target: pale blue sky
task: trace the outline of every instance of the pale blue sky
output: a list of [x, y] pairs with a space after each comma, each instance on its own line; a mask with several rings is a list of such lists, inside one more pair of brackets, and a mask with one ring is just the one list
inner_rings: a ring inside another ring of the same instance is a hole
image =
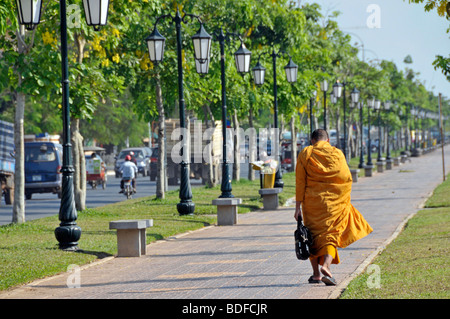
[[[416, 72], [420, 72], [419, 78], [425, 83], [427, 89], [437, 94], [441, 93], [445, 96], [450, 97], [450, 83], [440, 71], [435, 71], [432, 64], [437, 54], [448, 56], [450, 52], [450, 34], [445, 33], [450, 24], [445, 18], [438, 16], [436, 12], [424, 12], [424, 4], [409, 4], [408, 0], [319, 0], [300, 1], [301, 4], [314, 2], [321, 5], [323, 14], [339, 11], [342, 13], [337, 20], [341, 30], [349, 32], [354, 42], [361, 42], [357, 36], [362, 39], [366, 50], [365, 61], [378, 58], [393, 61], [399, 69], [404, 70], [407, 65], [402, 62], [409, 53], [414, 63], [407, 66]], [[380, 10], [379, 20], [381, 28], [369, 28], [367, 21], [374, 21], [369, 19], [374, 12], [367, 12], [368, 7], [373, 4], [377, 5]], [[362, 54], [358, 55], [362, 60]]]

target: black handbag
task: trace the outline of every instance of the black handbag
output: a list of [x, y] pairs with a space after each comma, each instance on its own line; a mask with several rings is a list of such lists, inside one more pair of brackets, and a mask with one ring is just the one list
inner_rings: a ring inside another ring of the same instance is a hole
[[311, 254], [311, 246], [313, 242], [311, 233], [308, 228], [304, 224], [299, 213], [297, 224], [297, 228], [294, 233], [295, 241], [295, 249], [298, 260], [307, 260]]

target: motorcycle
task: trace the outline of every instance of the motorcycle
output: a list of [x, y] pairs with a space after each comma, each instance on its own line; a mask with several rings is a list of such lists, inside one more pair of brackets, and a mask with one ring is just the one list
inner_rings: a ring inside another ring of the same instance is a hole
[[131, 180], [124, 180], [124, 190], [123, 192], [127, 199], [131, 199], [132, 198], [133, 190], [131, 183]]

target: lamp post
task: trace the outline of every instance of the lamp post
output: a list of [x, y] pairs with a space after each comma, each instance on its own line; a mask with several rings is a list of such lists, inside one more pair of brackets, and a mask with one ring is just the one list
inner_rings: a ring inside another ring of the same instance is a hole
[[[288, 55], [290, 59], [288, 64], [285, 67], [286, 78], [289, 83], [293, 83], [297, 81], [298, 66], [294, 63], [291, 57], [285, 52], [280, 50], [277, 54], [274, 47], [271, 54], [272, 59], [273, 73], [273, 83], [274, 105], [274, 128], [277, 129], [278, 127], [278, 112], [277, 89], [276, 58], [284, 55]], [[258, 61], [256, 65], [252, 70], [254, 76], [254, 80], [256, 85], [264, 85], [265, 69], [259, 62], [260, 54]], [[277, 153], [280, 158], [277, 171], [276, 172], [274, 187], [279, 188], [283, 188], [284, 184], [282, 180], [282, 176], [280, 167], [281, 163], [281, 154]], [[276, 146], [276, 150], [278, 151], [279, 146]]]
[[326, 101], [328, 86], [328, 82], [325, 78], [321, 83], [321, 89], [323, 93], [324, 99], [324, 130], [327, 130], [327, 114]]
[[178, 73], [178, 89], [179, 105], [180, 127], [182, 131], [182, 159], [180, 165], [180, 186], [179, 195], [180, 201], [177, 205], [177, 209], [180, 215], [192, 215], [195, 209], [195, 205], [192, 201], [192, 194], [189, 176], [189, 153], [187, 149], [185, 115], [184, 85], [183, 80], [182, 53], [181, 22], [186, 24], [185, 17], [196, 18], [200, 25], [200, 30], [192, 37], [195, 59], [201, 65], [206, 63], [205, 67], [200, 67], [201, 72], [207, 72], [209, 64], [211, 41], [212, 37], [205, 31], [203, 24], [199, 16], [186, 13], [181, 17], [178, 7], [175, 16], [168, 14], [159, 16], [154, 25], [154, 30], [146, 40], [148, 46], [150, 59], [154, 63], [162, 62], [164, 50], [165, 38], [158, 33], [157, 25], [161, 19], [170, 18], [172, 23], [175, 23], [176, 29], [177, 51]]
[[314, 90], [312, 94], [312, 97], [310, 97], [310, 109], [309, 113], [310, 117], [310, 138], [311, 138], [313, 131], [313, 108], [314, 100], [317, 95], [317, 91]]
[[381, 119], [380, 115], [381, 111], [381, 101], [377, 100], [375, 100], [375, 102], [374, 107], [377, 112], [378, 110], [378, 151], [377, 162], [381, 162], [382, 161], [381, 154], [381, 145], [382, 147], [381, 140]]
[[371, 142], [371, 124], [370, 117], [371, 109], [374, 109], [375, 103], [374, 97], [370, 99], [369, 98], [367, 102], [368, 106], [368, 158], [367, 163], [366, 163], [368, 167], [373, 167], [372, 159]]
[[[343, 149], [344, 155], [347, 161], [348, 161], [347, 155], [348, 155], [347, 129], [346, 106], [346, 88], [347, 84], [351, 84], [348, 82], [341, 83], [337, 81], [333, 86], [333, 92], [335, 97], [339, 99], [342, 95], [343, 97], [344, 113], [344, 144]], [[359, 100], [360, 93], [355, 87], [351, 93], [351, 99], [352, 103], [357, 103]]]
[[[386, 154], [386, 161], [391, 161], [390, 150], [390, 129], [389, 124], [388, 122], [386, 126], [387, 136]], [[385, 110], [387, 113], [390, 112], [391, 108], [391, 103], [390, 101], [386, 101], [384, 104]]]
[[[68, 57], [67, 28], [67, 7], [66, 0], [60, 0], [60, 23], [61, 45], [62, 87], [62, 109], [63, 131], [63, 155], [61, 197], [61, 202], [59, 213], [60, 226], [55, 229], [55, 236], [59, 243], [59, 248], [63, 250], [72, 251], [78, 250], [78, 241], [81, 236], [81, 228], [76, 224], [77, 216], [74, 199], [73, 178], [74, 170], [72, 160], [72, 147], [70, 141], [70, 119]], [[17, 0], [19, 23], [24, 25], [29, 30], [33, 30], [40, 21], [42, 2], [41, 0]], [[95, 30], [99, 30], [100, 26], [105, 25], [107, 20], [109, 1], [102, 1], [103, 5], [95, 7], [95, 3], [99, 0], [83, 0], [86, 19], [89, 25], [93, 26]]]
[[359, 168], [361, 169], [364, 168], [364, 140], [363, 121], [363, 103], [359, 102], [358, 105], [360, 113], [360, 137], [360, 161], [358, 167]]
[[407, 103], [406, 105], [404, 118], [405, 118], [405, 139], [405, 152], [409, 150], [409, 140], [410, 136], [409, 119], [409, 115], [410, 113], [409, 106]]
[[[346, 99], [345, 84], [343, 84], [337, 81], [333, 86], [333, 92], [336, 99], [338, 99], [343, 95], [344, 115], [344, 141], [343, 150], [344, 156], [347, 162], [347, 152], [346, 147], [347, 141], [347, 135], [346, 114]], [[339, 139], [341, 137], [337, 136], [338, 140]]]
[[239, 37], [241, 44], [240, 48], [234, 53], [237, 72], [241, 74], [249, 73], [251, 53], [248, 49], [246, 49], [240, 36], [232, 33], [224, 34], [222, 28], [219, 33], [215, 36], [220, 45], [221, 59], [220, 58], [221, 70], [221, 81], [222, 89], [221, 87], [222, 99], [222, 126], [223, 148], [223, 160], [222, 173], [221, 194], [218, 198], [233, 198], [231, 183], [231, 176], [229, 166], [227, 159], [227, 132], [226, 117], [227, 113], [226, 98], [226, 89], [225, 66], [225, 41], [227, 37], [234, 36]]

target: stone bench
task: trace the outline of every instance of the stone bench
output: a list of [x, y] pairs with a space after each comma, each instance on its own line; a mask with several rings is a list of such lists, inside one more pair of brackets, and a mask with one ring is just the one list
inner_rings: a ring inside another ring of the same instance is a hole
[[382, 173], [384, 172], [384, 168], [385, 162], [383, 161], [377, 161], [377, 171], [378, 173]]
[[259, 194], [263, 197], [263, 202], [264, 210], [273, 210], [277, 209], [279, 205], [279, 201], [278, 194], [282, 192], [282, 188], [264, 188], [259, 190]]
[[153, 226], [153, 219], [147, 219], [145, 220], [125, 220], [111, 221], [109, 224], [109, 229], [117, 229], [118, 257], [139, 257], [146, 254], [146, 228]]
[[406, 163], [406, 162], [408, 159], [408, 155], [401, 155], [401, 162], [402, 164]]
[[392, 159], [388, 159], [387, 161], [386, 159], [386, 170], [392, 170], [393, 165], [394, 161]]
[[358, 175], [360, 171], [359, 169], [351, 169], [350, 171], [351, 173], [353, 182], [358, 182]]
[[217, 223], [219, 226], [226, 225], [232, 225], [237, 224], [238, 218], [238, 205], [242, 203], [242, 199], [238, 198], [217, 198], [212, 201], [212, 204], [217, 206]]
[[366, 165], [364, 166], [365, 172], [365, 177], [372, 177], [373, 175], [373, 165]]

